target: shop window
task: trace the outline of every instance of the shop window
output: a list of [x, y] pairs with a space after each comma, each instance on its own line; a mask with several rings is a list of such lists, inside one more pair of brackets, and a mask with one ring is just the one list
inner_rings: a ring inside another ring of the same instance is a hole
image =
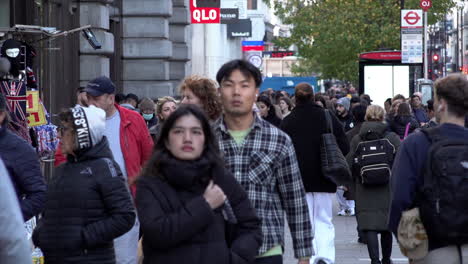
[[248, 2], [247, 6], [249, 10], [257, 10], [258, 8], [258, 0], [248, 0]]
[[10, 26], [10, 0], [0, 0], [0, 28], [2, 27], [9, 28]]

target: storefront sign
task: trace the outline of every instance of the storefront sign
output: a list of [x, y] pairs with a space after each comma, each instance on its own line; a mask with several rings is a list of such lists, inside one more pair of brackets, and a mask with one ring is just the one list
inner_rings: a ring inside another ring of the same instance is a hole
[[190, 4], [191, 22], [193, 24], [220, 24], [220, 0], [190, 0]]
[[221, 14], [220, 12], [221, 20], [221, 24], [224, 24], [237, 23], [237, 22], [239, 18], [239, 9], [237, 8], [221, 8]]
[[263, 52], [263, 57], [268, 58], [281, 58], [291, 56], [295, 56], [295, 52], [293, 51], [266, 51], [268, 52]]
[[227, 27], [227, 31], [228, 37], [232, 38], [239, 37], [250, 37], [252, 33], [252, 24], [250, 19], [239, 19], [234, 23], [228, 24]]

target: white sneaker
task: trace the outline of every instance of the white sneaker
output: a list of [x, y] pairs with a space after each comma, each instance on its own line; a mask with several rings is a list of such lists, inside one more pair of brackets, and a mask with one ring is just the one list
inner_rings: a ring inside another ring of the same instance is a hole
[[337, 214], [339, 216], [343, 216], [347, 215], [345, 210], [344, 209], [340, 210]]
[[349, 208], [351, 209], [346, 210], [346, 215], [351, 216], [355, 216], [355, 209], [353, 208]]

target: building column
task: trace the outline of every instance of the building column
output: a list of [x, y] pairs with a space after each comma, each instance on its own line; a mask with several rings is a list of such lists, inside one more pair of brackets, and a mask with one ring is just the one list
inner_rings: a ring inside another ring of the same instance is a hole
[[189, 9], [189, 0], [173, 0], [173, 14], [169, 21], [169, 39], [172, 43], [173, 51], [173, 56], [169, 59], [170, 69], [170, 79], [174, 89], [173, 92], [174, 95], [178, 93], [177, 89], [181, 81], [191, 73], [192, 65], [191, 61], [192, 57], [191, 40], [190, 14]]
[[102, 48], [97, 50], [93, 49], [86, 39], [80, 36], [80, 86], [85, 86], [88, 81], [102, 75], [106, 76], [110, 76], [110, 60], [109, 56], [114, 53], [114, 35], [108, 32], [109, 28], [109, 10], [108, 5], [114, 1], [99, 1], [94, 1], [80, 2], [80, 26], [91, 25], [92, 30], [98, 40], [101, 44]]
[[168, 19], [172, 14], [172, 0], [122, 0], [123, 32], [122, 40], [123, 44], [123, 93], [135, 93], [140, 97], [149, 97], [151, 98], [172, 93], [172, 86], [169, 81], [169, 66], [168, 59], [172, 57], [173, 51], [171, 42], [169, 39], [169, 26]]

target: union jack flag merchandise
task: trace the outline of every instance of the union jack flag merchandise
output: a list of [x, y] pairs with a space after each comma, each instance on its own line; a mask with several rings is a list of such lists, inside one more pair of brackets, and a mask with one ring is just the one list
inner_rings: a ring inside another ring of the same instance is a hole
[[30, 142], [30, 138], [28, 130], [26, 108], [26, 103], [27, 99], [26, 94], [26, 86], [24, 80], [2, 80], [0, 83], [0, 92], [5, 96], [7, 103], [7, 109], [10, 113], [11, 119], [10, 127], [15, 133], [29, 142]]

